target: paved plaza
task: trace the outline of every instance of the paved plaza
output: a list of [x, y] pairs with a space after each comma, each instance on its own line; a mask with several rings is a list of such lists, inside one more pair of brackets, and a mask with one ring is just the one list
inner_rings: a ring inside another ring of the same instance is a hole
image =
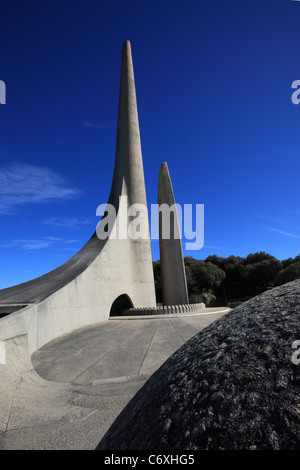
[[94, 449], [121, 410], [155, 370], [176, 350], [190, 338], [214, 321], [225, 314], [228, 309], [216, 309], [210, 308], [200, 315], [186, 315], [178, 316], [115, 318], [92, 326], [75, 331], [54, 340], [35, 352], [31, 357], [33, 367], [25, 373], [12, 394], [9, 415], [5, 432], [1, 433], [0, 449]]

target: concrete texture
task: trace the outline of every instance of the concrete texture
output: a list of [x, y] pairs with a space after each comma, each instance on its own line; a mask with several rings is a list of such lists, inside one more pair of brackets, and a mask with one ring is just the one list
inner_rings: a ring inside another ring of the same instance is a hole
[[[156, 306], [148, 216], [147, 211], [142, 211], [138, 221], [148, 237], [138, 239], [117, 237], [119, 227], [128, 230], [132, 217], [126, 212], [130, 205], [137, 203], [147, 207], [137, 108], [131, 49], [130, 42], [126, 41], [122, 50], [122, 56], [115, 165], [111, 190], [108, 203], [114, 207], [117, 215], [114, 225], [107, 231], [108, 239], [100, 240], [95, 233], [84, 247], [72, 258], [63, 265], [41, 277], [23, 284], [0, 291], [0, 306], [6, 309], [11, 305], [21, 304], [28, 305], [0, 319], [0, 340], [5, 341], [20, 335], [28, 335], [28, 349], [30, 354], [53, 339], [72, 330], [108, 319], [112, 305], [118, 299], [128, 300], [124, 307]], [[104, 215], [98, 226], [97, 230], [106, 223]], [[111, 235], [116, 227], [116, 238]], [[122, 209], [126, 211], [124, 219]]]
[[157, 368], [180, 346], [199, 331], [224, 314], [224, 309], [207, 309], [203, 315], [159, 318], [124, 319], [116, 317], [104, 322], [77, 330], [54, 340], [34, 353], [31, 359], [27, 356], [28, 347], [26, 334], [6, 342], [8, 361], [6, 365], [0, 363], [0, 449], [94, 449], [107, 430], [124, 407]]
[[[119, 318], [81, 329], [52, 341], [34, 353], [31, 359], [36, 372], [42, 377], [47, 380], [62, 382], [69, 382], [82, 385], [90, 385], [92, 381], [103, 380], [127, 376], [136, 376], [140, 374], [150, 376], [162, 362], [185, 342], [187, 338], [195, 334], [204, 326], [220, 315], [219, 313], [202, 316], [194, 316], [184, 315], [164, 318], [144, 317], [134, 320]], [[159, 344], [163, 350], [162, 357], [156, 350]], [[152, 361], [155, 354], [156, 360]]]
[[300, 450], [300, 416], [299, 402], [300, 380], [299, 350], [300, 314], [300, 279], [267, 291], [235, 308], [192, 338], [172, 355], [150, 378], [118, 417], [98, 447], [103, 450], [158, 450], [166, 451], [225, 450]]
[[163, 216], [163, 211], [159, 213], [159, 235], [160, 255], [162, 294], [163, 305], [167, 306], [172, 305], [188, 304], [189, 303], [187, 286], [179, 223], [175, 199], [167, 163], [165, 162], [160, 166], [158, 185], [158, 205], [173, 209], [173, 213], [172, 217], [169, 211], [165, 212], [170, 216]]

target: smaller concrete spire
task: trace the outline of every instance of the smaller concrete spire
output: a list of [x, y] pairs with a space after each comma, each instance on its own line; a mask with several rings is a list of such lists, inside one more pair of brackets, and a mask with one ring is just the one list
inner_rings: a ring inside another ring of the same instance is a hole
[[[180, 233], [177, 210], [175, 203], [175, 199], [167, 163], [165, 162], [160, 166], [158, 185], [158, 203], [160, 207], [163, 204], [172, 209], [167, 217], [168, 210], [163, 218], [163, 212], [159, 210], [159, 234], [160, 254], [161, 270], [162, 290], [163, 304], [168, 305], [189, 304], [186, 278], [182, 248], [181, 238], [177, 237]], [[170, 223], [169, 237], [167, 233], [163, 224]]]

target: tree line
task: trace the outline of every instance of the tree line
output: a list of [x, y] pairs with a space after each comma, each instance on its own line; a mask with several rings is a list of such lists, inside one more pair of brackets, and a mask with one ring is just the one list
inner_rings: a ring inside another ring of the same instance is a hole
[[[280, 261], [270, 254], [263, 252], [251, 253], [246, 257], [241, 257], [232, 255], [226, 258], [215, 255], [208, 256], [205, 260], [198, 260], [192, 257], [185, 257], [184, 259], [188, 291], [191, 303], [202, 301], [204, 294], [210, 294], [210, 298], [215, 300], [214, 305], [225, 305], [234, 306], [266, 290], [283, 284], [290, 281], [300, 278], [300, 255]], [[161, 302], [161, 293], [160, 260], [153, 262], [156, 293], [158, 302]]]

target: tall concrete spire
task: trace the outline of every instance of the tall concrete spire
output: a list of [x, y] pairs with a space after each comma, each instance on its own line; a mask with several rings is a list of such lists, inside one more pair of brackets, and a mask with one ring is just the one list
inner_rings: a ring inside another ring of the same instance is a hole
[[118, 116], [117, 135], [114, 176], [111, 194], [117, 195], [120, 191], [120, 185], [122, 186], [121, 191], [122, 195], [127, 195], [129, 205], [136, 203], [147, 205], [145, 187], [140, 135], [135, 85], [131, 46], [130, 42], [126, 40], [123, 46], [122, 53]]
[[[175, 199], [167, 163], [165, 162], [160, 166], [158, 185], [158, 206], [165, 205], [172, 209], [173, 217], [169, 211], [165, 212], [170, 217], [163, 218], [162, 211], [159, 212], [159, 236], [160, 252], [161, 272], [162, 290], [163, 304], [168, 305], [189, 304], [185, 270], [180, 233], [177, 210], [175, 203]], [[169, 233], [164, 232], [164, 228], [163, 224], [170, 222]], [[166, 239], [163, 235], [167, 235]]]
[[[110, 201], [121, 213], [125, 206], [119, 207], [119, 196], [127, 196], [127, 210], [137, 203], [141, 209], [138, 216], [142, 237], [137, 239], [128, 239], [124, 248], [130, 255], [130, 261], [127, 265], [127, 275], [131, 275], [134, 283], [145, 288], [143, 296], [137, 304], [153, 306], [156, 302], [154, 288], [154, 279], [149, 224], [146, 195], [143, 164], [135, 85], [131, 46], [130, 42], [126, 40], [122, 48], [121, 69], [116, 148], [114, 173]], [[116, 223], [117, 227], [124, 226], [124, 217], [118, 213]], [[127, 232], [134, 215], [131, 213], [127, 218]], [[119, 240], [119, 246], [124, 241]]]

